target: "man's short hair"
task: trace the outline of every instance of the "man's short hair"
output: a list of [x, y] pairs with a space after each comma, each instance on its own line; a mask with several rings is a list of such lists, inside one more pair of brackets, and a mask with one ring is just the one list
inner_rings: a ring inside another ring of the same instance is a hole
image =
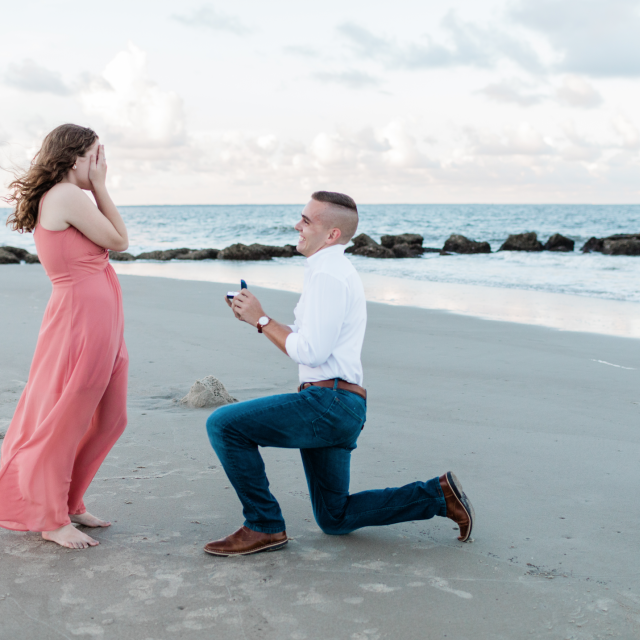
[[349, 196], [341, 193], [324, 191], [318, 191], [313, 193], [311, 197], [316, 201], [329, 203], [352, 210], [357, 213], [358, 211], [355, 201]]
[[338, 244], [347, 244], [355, 234], [358, 224], [358, 213], [356, 203], [350, 196], [340, 193], [324, 191], [317, 191], [310, 196], [315, 200], [330, 205], [326, 208], [325, 219], [325, 224], [339, 228], [342, 233]]

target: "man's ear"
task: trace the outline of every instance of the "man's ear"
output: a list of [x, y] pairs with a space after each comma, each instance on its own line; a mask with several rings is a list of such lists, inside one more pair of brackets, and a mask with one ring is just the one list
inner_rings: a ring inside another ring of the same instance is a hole
[[330, 232], [328, 238], [328, 239], [332, 242], [338, 241], [342, 234], [340, 229], [338, 228], [332, 228]]

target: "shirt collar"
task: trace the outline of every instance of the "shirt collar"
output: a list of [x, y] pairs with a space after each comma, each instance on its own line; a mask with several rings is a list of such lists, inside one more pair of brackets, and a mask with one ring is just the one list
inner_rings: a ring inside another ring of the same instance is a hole
[[306, 259], [306, 266], [312, 268], [316, 268], [329, 259], [331, 259], [344, 254], [347, 245], [337, 244], [322, 249]]

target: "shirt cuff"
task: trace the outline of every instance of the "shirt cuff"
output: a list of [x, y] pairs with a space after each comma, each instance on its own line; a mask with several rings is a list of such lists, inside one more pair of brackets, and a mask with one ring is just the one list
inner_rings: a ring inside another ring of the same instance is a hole
[[294, 324], [295, 325], [287, 325], [291, 330], [294, 333], [298, 333], [299, 328], [298, 327], [298, 326]]
[[300, 365], [300, 361], [298, 355], [298, 346], [299, 336], [296, 332], [291, 332], [287, 337], [285, 342], [285, 346], [287, 353], [291, 359]]

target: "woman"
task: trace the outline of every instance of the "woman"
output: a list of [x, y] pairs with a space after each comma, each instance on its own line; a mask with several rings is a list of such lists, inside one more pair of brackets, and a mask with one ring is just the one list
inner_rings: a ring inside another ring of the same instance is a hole
[[[106, 527], [111, 524], [87, 513], [82, 498], [100, 465], [125, 428], [128, 356], [123, 337], [123, 315], [120, 285], [109, 262], [108, 249], [123, 251], [128, 247], [127, 229], [105, 186], [107, 168], [104, 149], [94, 131], [67, 123], [49, 132], [27, 172], [11, 182], [8, 200], [16, 205], [6, 224], [20, 232], [33, 232], [39, 258], [54, 287], [42, 323], [28, 381], [3, 442], [0, 464], [0, 526], [12, 530], [41, 532], [44, 539], [75, 549], [98, 545], [97, 541], [74, 527], [72, 523], [90, 527]], [[97, 208], [82, 191], [92, 191]]]

